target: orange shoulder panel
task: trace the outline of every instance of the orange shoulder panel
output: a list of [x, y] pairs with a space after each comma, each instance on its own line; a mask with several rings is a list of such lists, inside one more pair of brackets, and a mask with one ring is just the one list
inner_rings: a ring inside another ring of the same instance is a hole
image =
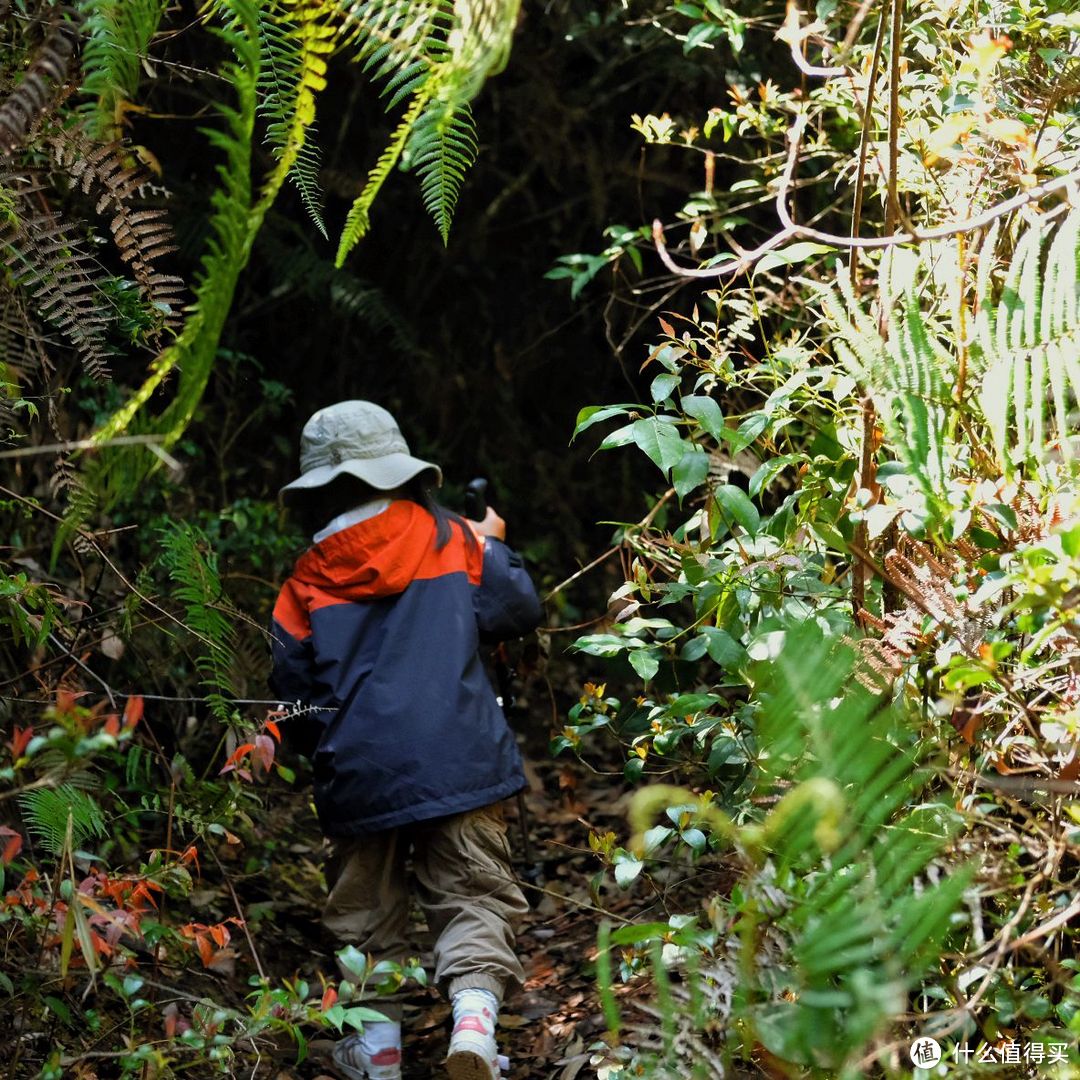
[[474, 544], [469, 543], [462, 527], [451, 522], [451, 538], [441, 550], [436, 550], [433, 540], [428, 540], [428, 547], [415, 578], [417, 580], [429, 579], [453, 573], [465, 572], [471, 584], [480, 585], [483, 565], [483, 548], [479, 540]]

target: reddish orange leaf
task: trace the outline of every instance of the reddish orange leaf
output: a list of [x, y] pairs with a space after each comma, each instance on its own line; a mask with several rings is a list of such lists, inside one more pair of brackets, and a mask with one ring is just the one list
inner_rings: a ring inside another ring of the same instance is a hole
[[0, 826], [0, 836], [8, 838], [0, 855], [0, 863], [7, 865], [19, 854], [23, 845], [23, 837], [17, 832], [6, 826]]
[[8, 742], [13, 758], [17, 760], [22, 756], [26, 748], [33, 736], [34, 730], [32, 725], [25, 727], [14, 726], [12, 738]]
[[281, 736], [279, 726], [275, 721], [268, 719], [265, 723], [265, 727], [279, 744], [281, 741]]
[[141, 719], [144, 711], [144, 699], [140, 696], [134, 696], [129, 698], [125, 706], [124, 713], [125, 728], [133, 729]]
[[110, 714], [106, 719], [103, 728], [104, 733], [116, 737], [120, 732], [120, 722], [119, 717], [115, 714]]
[[235, 769], [240, 760], [255, 748], [254, 743], [244, 743], [238, 747], [228, 759], [223, 767], [220, 771], [219, 775]]
[[209, 967], [214, 955], [214, 949], [209, 937], [206, 933], [198, 933], [195, 938], [200, 957], [205, 967]]
[[328, 986], [324, 993], [321, 1004], [321, 1011], [325, 1012], [335, 1004], [338, 998], [338, 994], [336, 990], [333, 986]]

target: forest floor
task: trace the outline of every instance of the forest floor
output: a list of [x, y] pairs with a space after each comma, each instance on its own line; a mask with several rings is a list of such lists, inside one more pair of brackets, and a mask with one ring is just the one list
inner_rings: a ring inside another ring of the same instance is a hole
[[[609, 772], [595, 772], [578, 763], [536, 757], [526, 764], [531, 786], [526, 798], [532, 865], [526, 867], [516, 801], [506, 803], [508, 834], [531, 909], [519, 929], [518, 947], [527, 978], [522, 989], [508, 997], [500, 1017], [500, 1052], [509, 1056], [511, 1080], [569, 1080], [589, 1074], [590, 1047], [601, 1038], [605, 1026], [595, 978], [596, 934], [600, 920], [658, 919], [666, 917], [659, 894], [639, 882], [626, 894], [615, 887], [609, 874], [595, 893], [590, 884], [603, 867], [587, 842], [591, 830], [626, 836], [626, 793], [616, 761]], [[319, 918], [322, 890], [319, 864], [323, 843], [315, 830], [293, 818], [291, 827], [282, 821], [282, 835], [290, 835], [291, 863], [275, 855], [268, 873], [282, 876], [272, 900], [248, 902], [241, 889], [254, 939], [268, 974], [275, 978], [304, 977], [316, 989], [321, 975], [332, 979], [336, 974], [331, 944], [322, 939]], [[449, 1035], [449, 1007], [433, 989], [415, 988], [405, 995], [405, 1080], [439, 1077]], [[278, 1080], [310, 1080], [333, 1073], [322, 1053], [332, 1045], [320, 1035], [307, 1061], [295, 1066], [295, 1047], [283, 1046], [272, 1071], [264, 1074]], [[624, 1015], [634, 1022], [634, 999], [647, 997], [647, 984], [639, 980], [616, 988]], [[432, 971], [430, 937], [414, 911], [415, 942], [426, 969]]]

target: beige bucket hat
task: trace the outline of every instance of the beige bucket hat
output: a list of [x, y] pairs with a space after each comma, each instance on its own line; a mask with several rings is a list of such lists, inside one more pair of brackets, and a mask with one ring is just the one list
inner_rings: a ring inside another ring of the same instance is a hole
[[388, 411], [370, 401], [352, 400], [337, 403], [317, 411], [305, 424], [301, 437], [300, 466], [302, 475], [281, 489], [281, 494], [288, 495], [322, 487], [343, 475], [350, 475], [378, 490], [387, 491], [396, 489], [427, 470], [432, 472], [435, 485], [442, 485], [442, 473], [438, 466], [412, 456], [396, 422]]

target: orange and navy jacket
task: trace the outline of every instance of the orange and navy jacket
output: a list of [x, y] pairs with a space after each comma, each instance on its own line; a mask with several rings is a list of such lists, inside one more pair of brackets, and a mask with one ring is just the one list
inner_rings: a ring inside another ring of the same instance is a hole
[[272, 690], [284, 702], [314, 706], [304, 740], [313, 751], [315, 805], [326, 836], [348, 837], [479, 808], [518, 792], [525, 784], [519, 753], [478, 654], [480, 641], [517, 637], [537, 627], [542, 616], [536, 592], [518, 556], [499, 541], [487, 537], [482, 545], [468, 543], [462, 524], [452, 520], [450, 542], [436, 549], [434, 517], [416, 503], [400, 499], [379, 514], [330, 535], [304, 553], [283, 587], [274, 608]]

